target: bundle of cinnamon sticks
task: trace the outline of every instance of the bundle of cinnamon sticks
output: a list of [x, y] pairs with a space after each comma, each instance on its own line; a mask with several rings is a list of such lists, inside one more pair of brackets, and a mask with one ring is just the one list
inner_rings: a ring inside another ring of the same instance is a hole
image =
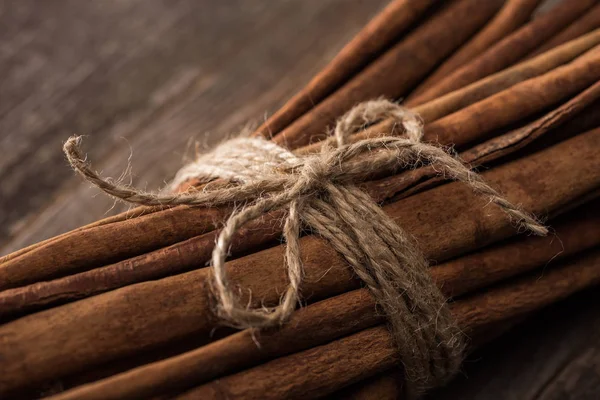
[[[424, 1], [393, 0], [327, 67], [255, 132], [300, 155], [315, 153], [333, 140], [326, 134], [337, 119], [357, 103], [381, 96], [401, 101], [419, 114], [425, 123], [424, 141], [450, 146], [510, 201], [543, 218], [553, 231], [547, 238], [524, 235], [497, 209], [462, 184], [449, 182], [431, 165], [409, 170], [375, 170], [359, 185], [414, 238], [431, 264], [430, 275], [447, 300], [452, 314], [474, 348], [540, 308], [600, 282], [600, 158], [596, 157], [600, 148], [600, 4], [591, 0], [564, 0], [540, 15], [535, 12], [541, 0], [478, 0]], [[301, 290], [303, 303], [282, 327], [262, 330], [227, 328], [216, 316], [209, 261], [219, 229], [234, 207], [139, 207], [20, 250], [0, 260], [0, 397], [61, 399], [210, 398], [403, 398], [404, 373], [382, 309], [328, 241], [308, 233], [300, 239], [305, 276]], [[252, 306], [275, 306], [288, 283], [283, 263], [286, 244], [281, 244], [283, 212], [275, 210], [236, 232], [226, 269], [242, 300]], [[391, 119], [360, 129], [350, 141], [404, 133]], [[179, 191], [195, 191], [202, 183], [192, 178], [180, 186]]]

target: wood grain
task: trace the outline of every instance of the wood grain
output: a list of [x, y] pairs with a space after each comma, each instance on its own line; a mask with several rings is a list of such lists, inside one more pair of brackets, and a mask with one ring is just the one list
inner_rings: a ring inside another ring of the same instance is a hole
[[464, 373], [448, 386], [428, 396], [427, 400], [447, 400], [456, 399], [473, 400], [496, 399], [540, 400], [571, 399], [595, 399], [600, 389], [600, 374], [598, 370], [598, 338], [600, 334], [600, 316], [596, 309], [600, 301], [600, 294], [597, 289], [591, 289], [564, 302], [553, 306], [531, 318], [526, 322], [514, 328], [512, 332], [472, 355], [464, 362]]
[[111, 208], [113, 203], [77, 180], [67, 166], [60, 149], [64, 140], [74, 133], [89, 135], [90, 155], [107, 175], [119, 176], [126, 167], [126, 161], [132, 150], [133, 183], [140, 187], [159, 188], [182, 164], [187, 142], [192, 138], [208, 143], [235, 132], [248, 123], [258, 123], [265, 114], [271, 114], [328, 62], [375, 13], [385, 5], [386, 1], [343, 0], [323, 1], [318, 0], [274, 2], [264, 0], [215, 2], [210, 0], [146, 1], [141, 0], [89, 2], [66, 0], [39, 3], [33, 0], [8, 0], [0, 5], [0, 142], [3, 155], [0, 160], [0, 250], [3, 254], [100, 218]]

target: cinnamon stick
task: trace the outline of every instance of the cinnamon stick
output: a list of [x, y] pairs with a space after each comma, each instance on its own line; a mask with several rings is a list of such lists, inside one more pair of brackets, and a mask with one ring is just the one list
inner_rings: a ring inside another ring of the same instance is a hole
[[541, 75], [550, 71], [582, 54], [600, 43], [600, 28], [588, 34], [552, 49], [535, 57], [482, 79], [465, 87], [449, 93], [419, 106], [415, 107], [414, 111], [418, 113], [425, 122], [432, 122], [506, 89], [516, 84]]
[[[526, 156], [525, 151], [532, 153], [541, 149], [542, 145], [547, 147], [548, 142], [555, 143], [600, 125], [600, 121], [589, 117], [595, 115], [597, 101], [600, 97], [600, 82], [592, 86], [549, 113], [519, 128], [479, 144], [459, 154], [460, 158], [474, 168], [508, 157], [514, 159], [520, 156]], [[395, 188], [398, 194], [391, 200], [407, 197], [444, 182], [431, 165], [419, 169], [407, 172], [403, 177], [393, 176], [383, 179], [381, 183]]]
[[540, 45], [548, 38], [555, 34], [572, 22], [594, 5], [595, 0], [577, 0], [563, 2], [545, 14], [535, 19], [494, 45], [474, 60], [453, 72], [422, 93], [409, 99], [405, 105], [413, 107], [465, 86], [515, 63]]
[[[210, 269], [201, 269], [170, 277], [133, 285], [27, 316], [0, 326], [0, 394], [5, 394], [22, 387], [62, 376], [109, 361], [128, 356], [179, 340], [190, 335], [207, 335], [217, 323], [211, 313], [210, 291], [207, 286], [210, 279]], [[385, 212], [415, 236], [427, 258], [440, 261], [468, 252], [512, 235], [515, 231], [500, 210], [486, 206], [486, 200], [474, 196], [468, 187], [453, 183], [436, 188], [424, 194], [411, 197], [384, 207]], [[591, 131], [524, 159], [497, 168], [485, 173], [485, 178], [512, 201], [535, 213], [556, 211], [600, 186], [600, 160], [596, 155], [600, 140], [600, 131]], [[307, 235], [301, 239], [306, 276], [302, 290], [303, 296], [314, 301], [357, 288], [359, 284], [348, 269], [340, 255], [321, 239]], [[282, 289], [287, 285], [285, 273], [281, 266], [283, 259], [283, 246], [279, 246], [226, 263], [231, 281], [239, 285], [244, 296], [251, 291], [254, 304], [272, 304], [278, 301]]]
[[394, 0], [374, 18], [309, 82], [307, 86], [294, 96], [287, 103], [255, 131], [254, 136], [269, 137], [276, 134], [305, 113], [348, 80], [395, 41], [404, 32], [439, 0], [424, 0], [420, 1], [402, 0]]
[[[567, 98], [572, 96], [597, 82], [600, 76], [600, 49], [596, 46], [566, 65], [560, 66], [542, 75], [515, 84], [477, 102], [479, 96], [486, 96], [488, 90], [494, 92], [502, 87], [502, 82], [497, 87], [494, 76], [489, 87], [485, 84], [451, 93], [439, 99], [415, 108], [416, 113], [422, 112], [425, 124], [424, 140], [448, 145], [453, 144], [459, 148], [475, 141], [486, 139], [488, 135], [554, 105]], [[397, 128], [394, 120], [388, 119], [350, 137], [349, 141], [354, 142], [370, 137], [393, 134]], [[300, 154], [317, 152], [326, 143], [332, 143], [333, 139], [328, 138], [296, 150]], [[456, 112], [444, 115], [456, 108], [461, 108]], [[446, 116], [437, 119], [441, 114]], [[598, 39], [594, 34], [594, 42]]]
[[308, 112], [299, 118], [273, 138], [275, 142], [291, 149], [301, 147], [318, 138], [324, 136], [328, 126], [357, 103], [382, 96], [390, 98], [402, 97], [439, 62], [470, 37], [500, 8], [502, 1], [492, 0], [483, 2], [475, 0], [457, 0], [445, 5], [441, 10], [415, 29], [397, 44]]
[[486, 50], [491, 46], [528, 21], [532, 13], [541, 2], [541, 0], [507, 0], [504, 5], [492, 20], [479, 32], [470, 40], [446, 60], [415, 89], [411, 93], [407, 98], [409, 99], [421, 93], [436, 83]]
[[53, 278], [64, 276], [75, 271], [84, 271], [121, 260], [199, 235], [212, 230], [230, 213], [227, 208], [214, 208], [198, 210], [190, 207], [177, 207], [176, 215], [174, 209], [157, 211], [132, 219], [117, 219], [119, 229], [115, 229], [116, 224], [111, 221], [76, 231], [72, 234], [62, 235], [41, 245], [15, 256], [8, 257], [0, 266], [0, 291]]
[[589, 10], [559, 33], [546, 42], [530, 55], [530, 57], [540, 54], [546, 51], [599, 28], [600, 26], [600, 3]]
[[[386, 326], [382, 325], [368, 329], [332, 342], [262, 364], [254, 368], [205, 384], [176, 397], [178, 399], [280, 399], [309, 398], [326, 395], [352, 383], [395, 367], [399, 363], [392, 338]], [[450, 308], [459, 325], [468, 335], [487, 325], [539, 309], [579, 291], [600, 283], [600, 250], [595, 250], [555, 268], [523, 278], [511, 283], [451, 304]]]
[[136, 207], [113, 216], [108, 217], [83, 226], [53, 237], [46, 239], [23, 248], [8, 254], [4, 256], [0, 257], [0, 268], [3, 263], [18, 257], [33, 250], [36, 250], [45, 245], [57, 241], [73, 234], [74, 233], [83, 231], [95, 227], [124, 221], [128, 219], [137, 217], [165, 209], [165, 207]]
[[[288, 323], [279, 329], [260, 333], [243, 331], [181, 355], [143, 366], [127, 372], [74, 389], [56, 396], [56, 400], [130, 399], [146, 397], [187, 387], [254, 366], [267, 360], [313, 347], [384, 322], [384, 316], [376, 310], [374, 302], [366, 290], [361, 290], [340, 295], [299, 309]], [[600, 203], [596, 202], [564, 217], [554, 225], [555, 237], [531, 237], [514, 240], [459, 258], [431, 268], [431, 273], [436, 283], [446, 296], [457, 296], [544, 265], [548, 268], [548, 262], [563, 258], [600, 244]], [[506, 260], [506, 254], [511, 254], [510, 259]]]
[[[434, 122], [426, 126], [425, 137], [430, 141], [438, 141], [442, 143], [450, 143], [452, 139], [458, 136], [455, 132], [460, 130], [460, 141], [455, 139], [453, 143], [458, 149], [476, 140], [481, 140], [485, 133], [491, 133], [492, 129], [506, 126], [515, 121], [522, 119], [583, 90], [597, 81], [600, 74], [600, 51], [592, 50], [568, 64], [557, 68], [541, 76], [524, 81], [494, 95]], [[478, 115], [478, 119], [467, 118], [468, 115]]]

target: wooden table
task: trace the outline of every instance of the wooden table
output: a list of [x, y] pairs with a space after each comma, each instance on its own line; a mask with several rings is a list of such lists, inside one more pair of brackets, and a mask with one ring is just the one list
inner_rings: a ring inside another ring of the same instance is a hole
[[[61, 153], [61, 143], [74, 133], [86, 135], [85, 147], [96, 168], [116, 178], [131, 164], [131, 172], [122, 178], [138, 187], [160, 188], [194, 152], [194, 140], [205, 147], [249, 125], [257, 125], [310, 79], [384, 4], [387, 0], [172, 0], [105, 0], [92, 2], [76, 0], [2, 0], [0, 8], [0, 255], [122, 210], [123, 206], [114, 204], [74, 176]], [[433, 399], [527, 399], [600, 398], [600, 295], [590, 291], [544, 311], [473, 356], [465, 365], [465, 374], [449, 386], [429, 396]]]

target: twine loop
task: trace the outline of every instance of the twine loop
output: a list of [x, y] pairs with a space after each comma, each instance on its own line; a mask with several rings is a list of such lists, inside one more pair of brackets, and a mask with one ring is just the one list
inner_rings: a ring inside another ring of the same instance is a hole
[[[486, 196], [510, 217], [535, 234], [544, 235], [548, 232], [534, 217], [510, 203], [484, 182], [482, 178], [440, 147], [422, 142], [423, 125], [418, 116], [406, 109], [386, 100], [376, 100], [359, 104], [338, 120], [334, 130], [337, 147], [325, 145], [320, 153], [301, 157], [264, 139], [240, 138], [229, 140], [180, 170], [172, 183], [173, 188], [193, 177], [208, 182], [219, 177], [236, 185], [179, 194], [152, 194], [108, 182], [93, 171], [79, 150], [80, 137], [72, 137], [64, 144], [64, 150], [73, 168], [89, 181], [111, 196], [126, 202], [145, 205], [166, 205], [215, 206], [242, 202], [245, 206], [232, 214], [219, 234], [212, 256], [214, 279], [213, 286], [218, 302], [217, 314], [230, 325], [240, 328], [262, 328], [283, 324], [297, 308], [303, 276], [300, 242], [301, 228], [308, 227], [326, 239], [343, 257], [367, 286], [387, 316], [406, 375], [408, 392], [415, 396], [430, 387], [441, 385], [457, 372], [463, 359], [464, 341], [461, 333], [450, 313], [445, 299], [427, 272], [427, 262], [410, 236], [396, 223], [390, 219], [370, 197], [355, 185], [377, 171], [416, 167], [422, 164], [433, 164], [449, 177], [467, 184], [477, 193]], [[224, 263], [234, 235], [245, 224], [269, 212], [281, 209], [288, 211], [282, 232], [286, 243], [285, 256], [289, 285], [276, 307], [249, 308], [241, 303], [231, 286]], [[393, 118], [403, 129], [404, 137], [386, 136], [347, 143], [349, 135], [385, 118]]]

